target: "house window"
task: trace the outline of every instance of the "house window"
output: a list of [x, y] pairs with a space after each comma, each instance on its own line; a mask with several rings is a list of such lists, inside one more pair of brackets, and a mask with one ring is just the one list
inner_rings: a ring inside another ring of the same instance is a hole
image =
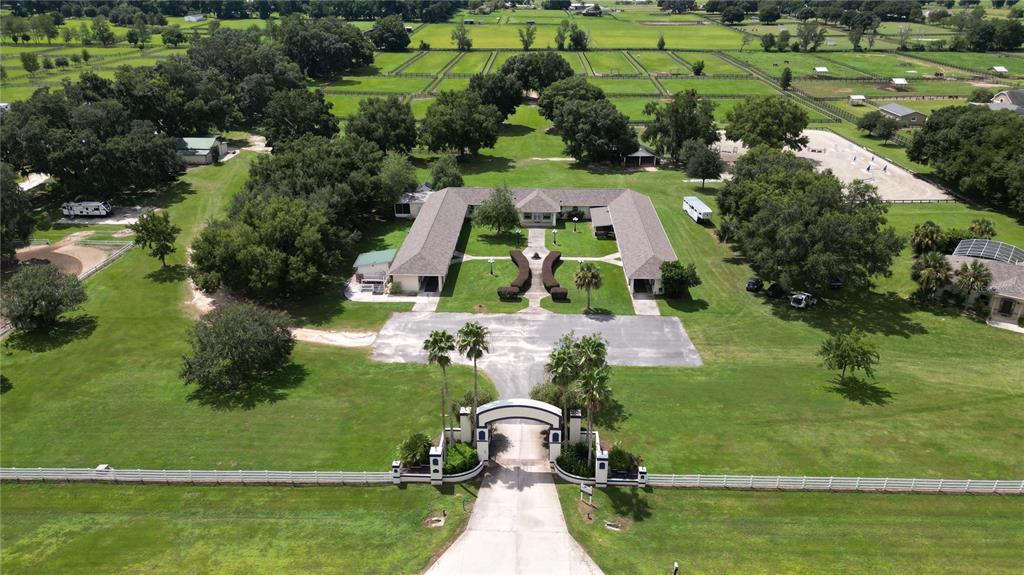
[[1007, 298], [1003, 298], [1000, 303], [998, 311], [1000, 314], [1008, 316], [1013, 314], [1014, 306], [1014, 301]]
[[410, 204], [406, 203], [400, 203], [394, 205], [394, 213], [397, 215], [410, 215], [411, 211]]

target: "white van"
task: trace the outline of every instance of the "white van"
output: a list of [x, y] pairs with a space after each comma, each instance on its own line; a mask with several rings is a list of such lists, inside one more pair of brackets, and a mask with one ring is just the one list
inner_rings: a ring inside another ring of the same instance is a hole
[[61, 209], [62, 215], [70, 217], [85, 216], [104, 217], [112, 214], [114, 210], [108, 202], [84, 201], [68, 202], [62, 204]]
[[683, 198], [683, 209], [696, 223], [710, 222], [712, 215], [712, 210], [698, 198], [694, 196], [687, 196]]

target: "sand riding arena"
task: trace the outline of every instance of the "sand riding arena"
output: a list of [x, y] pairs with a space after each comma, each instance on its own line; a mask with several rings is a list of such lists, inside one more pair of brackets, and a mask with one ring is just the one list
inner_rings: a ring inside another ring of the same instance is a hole
[[99, 270], [107, 263], [123, 254], [131, 245], [130, 241], [95, 241], [87, 239], [91, 232], [72, 234], [53, 244], [35, 244], [18, 249], [16, 253], [17, 260], [22, 264], [51, 264], [57, 266], [63, 272], [83, 278]]

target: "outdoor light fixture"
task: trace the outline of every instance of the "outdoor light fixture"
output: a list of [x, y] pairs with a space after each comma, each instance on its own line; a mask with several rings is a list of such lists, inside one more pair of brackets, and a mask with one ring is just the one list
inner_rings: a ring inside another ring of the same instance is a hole
[[495, 260], [494, 258], [490, 258], [486, 261], [488, 261], [490, 268], [490, 275], [494, 276], [493, 267], [494, 262], [495, 264]]
[[557, 229], [553, 229], [552, 231], [553, 241], [554, 245], [557, 245]]
[[577, 223], [579, 219], [577, 215], [572, 218], [574, 225], [573, 229], [574, 233], [577, 232]]

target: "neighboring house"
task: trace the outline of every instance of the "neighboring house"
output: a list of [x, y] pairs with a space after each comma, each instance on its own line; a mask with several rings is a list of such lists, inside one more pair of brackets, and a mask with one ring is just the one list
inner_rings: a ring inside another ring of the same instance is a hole
[[394, 206], [394, 216], [397, 218], [408, 219], [412, 219], [416, 218], [422, 206], [433, 191], [427, 184], [420, 184], [414, 192], [403, 194]]
[[213, 163], [226, 155], [228, 150], [226, 142], [219, 136], [203, 136], [201, 137], [188, 137], [178, 138], [176, 142], [176, 150], [186, 165], [204, 165]]
[[879, 107], [878, 110], [884, 115], [895, 119], [901, 122], [903, 126], [908, 127], [923, 125], [927, 120], [927, 115], [902, 105], [894, 103], [890, 103]]
[[[632, 291], [640, 293], [662, 293], [660, 263], [677, 259], [653, 205], [648, 197], [628, 189], [512, 189], [511, 193], [520, 215], [520, 224], [529, 227], [554, 227], [558, 219], [565, 219], [569, 213], [582, 213], [584, 219], [592, 219], [596, 235], [616, 238], [627, 282]], [[440, 292], [443, 288], [462, 228], [473, 207], [481, 204], [494, 191], [487, 188], [464, 188], [441, 189], [429, 195], [418, 211], [409, 233], [388, 271], [393, 293]]]
[[1007, 110], [1018, 114], [1024, 116], [1024, 106], [1020, 106], [1009, 103], [1000, 103], [990, 102], [988, 103], [977, 103], [972, 105], [986, 106], [989, 109], [993, 111]]
[[991, 101], [993, 103], [1012, 104], [1016, 106], [1024, 106], [1024, 88], [1018, 89], [1002, 91], [994, 95]]
[[[946, 257], [954, 271], [964, 265], [976, 261], [983, 263], [992, 273], [992, 281], [986, 293], [990, 300], [990, 308], [989, 320], [1002, 323], [1018, 324], [1024, 309], [1024, 251], [1009, 244], [992, 240], [978, 239], [968, 239], [960, 242], [952, 255]], [[969, 303], [978, 298], [982, 294], [969, 294]]]

